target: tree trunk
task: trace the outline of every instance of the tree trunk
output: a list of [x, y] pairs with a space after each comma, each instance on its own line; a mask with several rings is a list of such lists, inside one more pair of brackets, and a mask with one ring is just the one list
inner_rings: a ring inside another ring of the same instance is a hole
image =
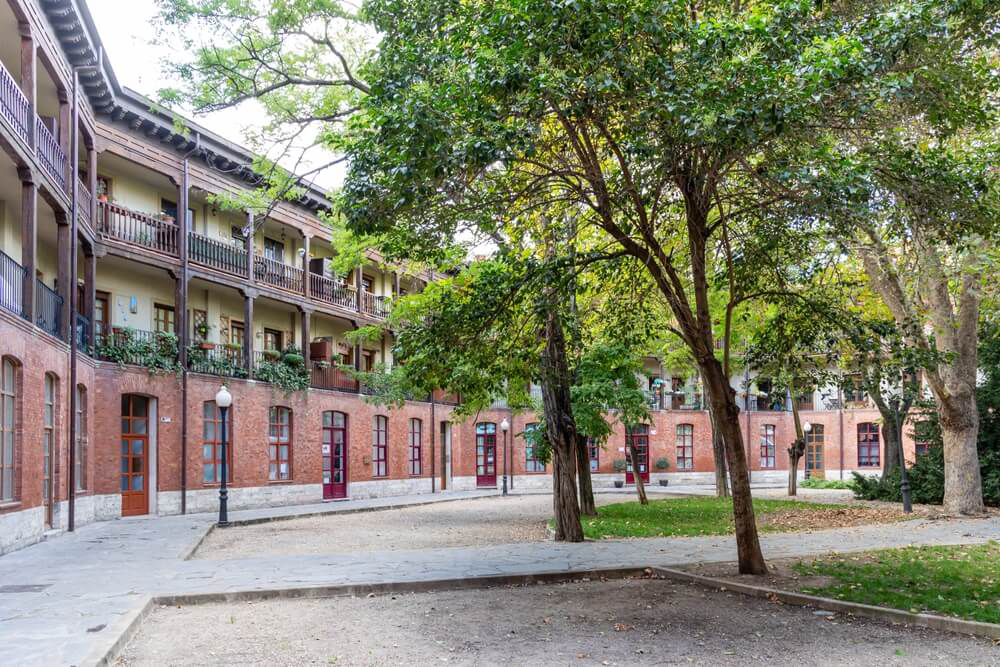
[[793, 452], [794, 453], [790, 453], [789, 464], [789, 471], [788, 494], [790, 496], [797, 496], [797, 475], [798, 463], [800, 458], [798, 454]]
[[720, 363], [712, 355], [705, 355], [701, 370], [712, 405], [712, 410], [724, 445], [731, 481], [735, 530], [740, 574], [767, 574], [767, 568], [761, 549], [755, 521], [749, 475], [739, 422], [739, 408], [736, 403], [735, 393], [732, 389]]
[[716, 493], [717, 497], [729, 497], [730, 493], [725, 448], [721, 435], [721, 431], [716, 422], [715, 414], [711, 407], [708, 385], [702, 376], [702, 383], [706, 404], [709, 410], [710, 421], [712, 428], [712, 441], [715, 475]]
[[883, 426], [881, 432], [884, 445], [883, 477], [887, 477], [900, 467], [901, 433], [899, 422], [900, 416], [894, 412], [891, 411], [882, 413], [883, 421]]
[[805, 447], [805, 433], [800, 418], [796, 397], [790, 394], [795, 434], [795, 439], [788, 449], [789, 459], [789, 469], [788, 496], [797, 496], [797, 473], [799, 460], [804, 453]]
[[577, 472], [579, 487], [579, 502], [581, 514], [587, 516], [597, 516], [596, 506], [594, 498], [590, 464], [590, 460], [586, 437], [578, 434], [577, 439]]
[[648, 505], [648, 501], [645, 490], [641, 472], [640, 473], [638, 449], [630, 437], [628, 455], [631, 462], [634, 479], [638, 497], [640, 504], [644, 505]]
[[944, 465], [944, 509], [950, 513], [967, 515], [984, 513], [980, 464], [978, 454], [978, 412], [974, 394], [955, 396], [945, 404], [938, 403], [938, 411], [943, 443]]

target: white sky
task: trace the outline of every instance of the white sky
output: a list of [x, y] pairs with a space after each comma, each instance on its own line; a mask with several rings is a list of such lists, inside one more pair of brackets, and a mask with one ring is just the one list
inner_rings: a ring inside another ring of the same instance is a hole
[[[161, 61], [170, 53], [164, 47], [154, 44], [155, 30], [152, 21], [157, 12], [153, 0], [85, 0], [93, 15], [109, 61], [120, 83], [154, 100], [159, 90], [171, 84], [163, 75]], [[263, 117], [245, 105], [239, 109], [192, 117], [196, 123], [237, 144], [245, 145], [243, 130], [249, 126], [262, 124]], [[320, 185], [329, 188], [339, 185], [344, 175], [340, 168], [320, 175], [317, 179]]]

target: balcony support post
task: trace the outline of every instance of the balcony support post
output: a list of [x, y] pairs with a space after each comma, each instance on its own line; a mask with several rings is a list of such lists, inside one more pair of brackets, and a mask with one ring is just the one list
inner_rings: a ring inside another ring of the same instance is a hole
[[93, 247], [88, 244], [83, 244], [84, 260], [84, 280], [83, 301], [82, 306], [84, 314], [88, 321], [88, 328], [86, 332], [86, 339], [93, 344], [94, 340], [95, 328], [94, 315], [96, 299], [96, 261], [97, 257]]
[[358, 313], [363, 312], [363, 269], [359, 266], [355, 271], [356, 302], [355, 307]]
[[398, 270], [393, 273], [393, 297], [398, 299], [400, 295], [400, 276]]
[[190, 222], [188, 217], [189, 207], [189, 163], [186, 156], [183, 162], [178, 195], [178, 210], [176, 224], [178, 228], [178, 249], [181, 266], [178, 284], [176, 311], [177, 334], [179, 346], [179, 359], [182, 369], [186, 371], [187, 367], [187, 348], [189, 343], [188, 306]]
[[21, 37], [20, 62], [21, 68], [20, 77], [21, 88], [28, 100], [29, 106], [29, 115], [27, 121], [28, 144], [33, 149], [37, 146], [36, 135], [36, 110], [37, 106], [36, 93], [36, 58], [35, 45], [29, 24], [25, 22], [19, 22], [19, 30]]
[[22, 245], [21, 262], [25, 270], [25, 277], [22, 296], [22, 307], [23, 317], [33, 324], [36, 322], [36, 309], [35, 288], [37, 265], [37, 188], [32, 171], [26, 168], [19, 168], [18, 172], [21, 182], [22, 199], [21, 204], [21, 241]]
[[306, 369], [311, 371], [310, 339], [311, 341], [310, 331], [311, 317], [312, 311], [306, 308], [300, 307], [301, 325], [301, 332], [302, 352]]
[[254, 259], [254, 217], [252, 211], [247, 211], [247, 221], [245, 229], [245, 242], [247, 269], [247, 280], [251, 285], [255, 282]]
[[86, 143], [88, 164], [88, 186], [91, 196], [91, 209], [88, 213], [90, 223], [95, 230], [97, 227], [97, 208], [98, 204], [97, 181], [98, 177], [97, 172], [97, 153], [95, 144], [93, 137], [85, 136]]
[[244, 328], [243, 359], [249, 378], [253, 378], [254, 344], [255, 336], [253, 316], [254, 308], [254, 299], [256, 295], [256, 290], [250, 289], [244, 289]]
[[61, 86], [58, 90], [59, 112], [59, 128], [58, 139], [60, 147], [67, 158], [65, 165], [64, 173], [65, 183], [71, 184], [71, 178], [73, 174], [72, 161], [77, 159], [77, 156], [71, 153], [71, 141], [72, 109], [67, 92]]
[[306, 299], [311, 298], [311, 290], [309, 269], [311, 237], [307, 234], [303, 234], [303, 246], [304, 253], [302, 257], [303, 292]]
[[69, 223], [69, 218], [64, 212], [56, 212], [55, 218], [57, 223], [57, 259], [58, 263], [57, 276], [57, 283], [58, 293], [62, 299], [59, 330], [58, 334], [61, 339], [69, 341], [68, 336], [73, 329], [72, 316], [70, 309], [71, 291], [75, 287], [76, 277], [72, 275], [72, 252], [73, 248], [71, 242], [72, 227]]

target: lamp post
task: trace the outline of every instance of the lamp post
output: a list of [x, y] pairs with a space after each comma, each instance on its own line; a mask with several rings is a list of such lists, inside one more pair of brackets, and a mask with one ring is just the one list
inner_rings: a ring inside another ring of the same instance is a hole
[[219, 516], [217, 526], [222, 527], [228, 526], [227, 500], [228, 499], [227, 484], [227, 417], [228, 410], [232, 403], [232, 395], [223, 384], [215, 397], [216, 406], [219, 408], [221, 417], [221, 462]]
[[812, 424], [809, 422], [805, 422], [802, 427], [804, 432], [803, 447], [803, 455], [805, 459], [804, 470], [805, 468], [805, 477], [809, 479], [810, 473], [809, 469], [808, 450], [808, 436], [812, 429]]
[[507, 480], [508, 466], [507, 443], [507, 438], [509, 426], [508, 420], [505, 417], [500, 424], [503, 435], [503, 453], [504, 457], [503, 468], [502, 493], [503, 497], [508, 495], [508, 484]]

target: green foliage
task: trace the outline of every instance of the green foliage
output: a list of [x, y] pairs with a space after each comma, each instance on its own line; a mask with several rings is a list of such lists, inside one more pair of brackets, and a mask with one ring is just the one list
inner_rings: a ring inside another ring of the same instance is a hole
[[202, 349], [197, 344], [189, 345], [187, 357], [190, 371], [227, 377], [248, 378], [248, 372], [236, 355], [209, 355], [207, 351]]
[[145, 367], [151, 374], [180, 372], [181, 368], [178, 359], [178, 340], [175, 334], [164, 332], [156, 332], [149, 336], [145, 335], [140, 336], [135, 329], [125, 328], [114, 332], [95, 345], [95, 355], [99, 358], [122, 365], [131, 364]]
[[822, 479], [814, 477], [810, 477], [798, 483], [799, 488], [820, 489], [827, 489], [846, 490], [853, 489], [851, 482], [842, 480], [832, 480]]
[[666, 457], [662, 457], [657, 459], [654, 463], [654, 468], [657, 470], [667, 470], [670, 466], [669, 461]]
[[292, 345], [281, 351], [276, 358], [259, 362], [254, 370], [254, 379], [276, 385], [288, 393], [305, 390], [310, 386], [311, 376], [310, 370], [305, 368], [303, 355], [298, 347]]
[[803, 588], [803, 592], [871, 605], [901, 609], [908, 611], [940, 614], [989, 623], [1000, 623], [1000, 607], [995, 603], [1000, 597], [1000, 579], [996, 576], [1000, 568], [1000, 544], [993, 541], [978, 545], [910, 547], [877, 551], [859, 555], [835, 555], [796, 564], [794, 568], [799, 575], [829, 577], [834, 581], [827, 586]]
[[627, 465], [626, 460], [619, 458], [613, 460], [612, 467], [615, 472], [621, 473], [627, 471]]

